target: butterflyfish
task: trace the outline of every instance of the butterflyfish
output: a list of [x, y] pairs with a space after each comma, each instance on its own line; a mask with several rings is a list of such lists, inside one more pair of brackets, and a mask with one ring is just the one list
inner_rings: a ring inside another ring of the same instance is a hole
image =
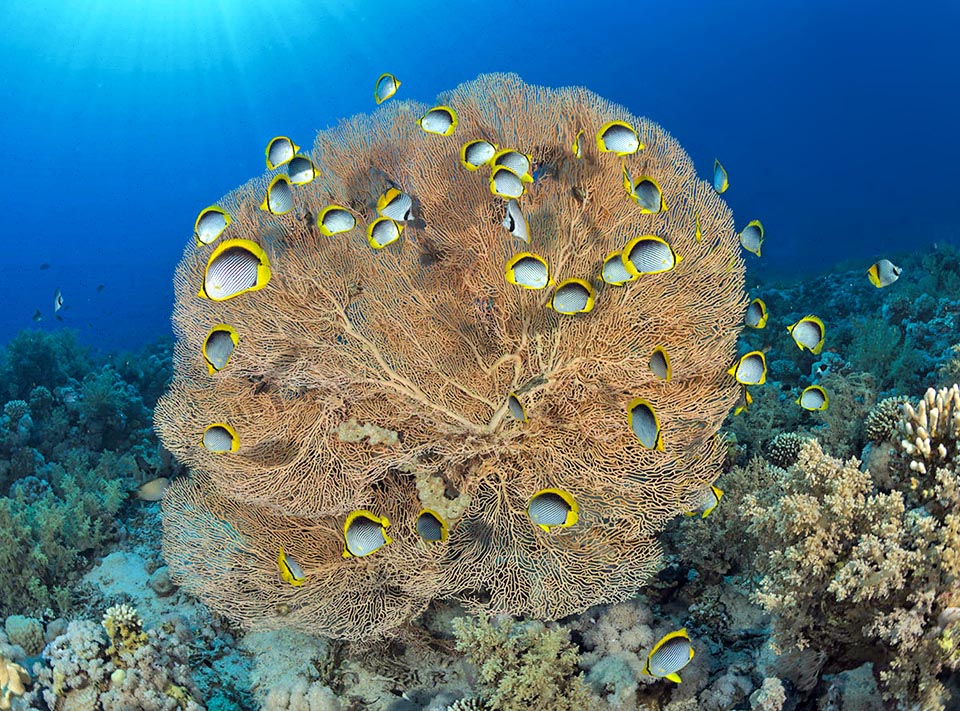
[[658, 346], [653, 349], [650, 359], [650, 368], [655, 377], [664, 381], [670, 381], [672, 376], [672, 371], [668, 354], [663, 346]]
[[715, 159], [714, 165], [713, 184], [714, 190], [719, 194], [721, 194], [727, 190], [729, 186], [729, 181], [727, 172], [719, 160]]
[[822, 411], [827, 409], [829, 401], [828, 396], [824, 388], [818, 385], [812, 385], [805, 388], [795, 402], [802, 408], [809, 411]]
[[279, 550], [277, 563], [282, 580], [295, 587], [301, 587], [306, 579], [305, 573], [297, 562], [285, 554], [283, 547], [279, 545]]
[[766, 371], [766, 365], [764, 353], [760, 351], [752, 351], [743, 355], [727, 372], [735, 378], [737, 382], [743, 385], [758, 385], [765, 383]]
[[632, 275], [637, 276], [644, 274], [656, 274], [672, 270], [682, 259], [664, 239], [654, 235], [642, 235], [629, 241], [622, 251], [622, 261], [626, 271]]
[[533, 178], [531, 174], [532, 160], [530, 156], [513, 149], [501, 149], [493, 156], [493, 166], [503, 166], [509, 169], [516, 174], [520, 178], [522, 182], [533, 182]]
[[232, 239], [221, 242], [214, 250], [208, 260], [204, 275], [204, 282], [198, 296], [215, 301], [223, 301], [247, 292], [261, 289], [269, 282], [271, 273], [267, 256], [262, 247], [251, 240], [239, 239]]
[[395, 76], [389, 73], [383, 73], [377, 80], [375, 86], [374, 96], [377, 106], [392, 97], [398, 89], [401, 83]]
[[145, 482], [138, 487], [136, 491], [136, 498], [150, 502], [160, 501], [171, 482], [169, 478], [163, 477], [156, 477]]
[[460, 151], [460, 162], [468, 171], [476, 171], [482, 166], [489, 163], [498, 150], [496, 145], [482, 139], [476, 139], [463, 144]]
[[194, 234], [199, 243], [204, 245], [210, 244], [216, 240], [231, 223], [232, 219], [228, 213], [218, 206], [212, 205], [202, 210], [199, 214], [196, 220]]
[[634, 187], [634, 182], [630, 171], [625, 160], [622, 163], [622, 184], [630, 199], [635, 200], [637, 196]]
[[260, 206], [261, 210], [269, 212], [275, 215], [281, 215], [289, 213], [293, 210], [293, 193], [290, 179], [287, 175], [281, 174], [277, 174], [271, 181], [267, 189], [265, 197]]
[[745, 313], [744, 322], [746, 326], [757, 329], [761, 329], [765, 327], [768, 319], [768, 313], [767, 308], [763, 300], [759, 298], [755, 298], [750, 302]]
[[668, 208], [664, 198], [662, 190], [659, 184], [654, 178], [647, 176], [643, 176], [634, 183], [632, 191], [629, 191], [633, 200], [641, 207], [641, 214], [655, 214], [666, 211]]
[[753, 403], [753, 398], [745, 386], [741, 386], [741, 395], [736, 404], [733, 411], [734, 417], [744, 412], [747, 412], [749, 407]]
[[652, 404], [644, 398], [635, 398], [628, 404], [628, 422], [632, 430], [642, 446], [649, 450], [664, 451], [664, 447], [660, 423]]
[[413, 199], [407, 194], [394, 187], [390, 187], [378, 199], [376, 208], [379, 215], [393, 220], [399, 222], [409, 221], [413, 219]]
[[379, 217], [368, 225], [366, 233], [368, 242], [371, 247], [375, 249], [381, 249], [392, 243], [397, 241], [400, 237], [403, 230], [403, 224], [387, 217]]
[[58, 287], [54, 292], [53, 303], [54, 313], [56, 314], [59, 310], [63, 308], [64, 304], [64, 299], [61, 291]]
[[509, 259], [505, 266], [505, 278], [509, 283], [529, 289], [536, 290], [545, 288], [549, 283], [549, 271], [547, 263], [543, 257], [527, 252], [521, 252]]
[[576, 159], [582, 159], [584, 154], [584, 149], [585, 143], [584, 139], [585, 135], [585, 131], [581, 129], [576, 134], [572, 146], [572, 151]]
[[762, 223], [758, 220], [751, 220], [739, 235], [739, 239], [743, 249], [757, 256], [761, 256], [761, 248], [764, 237], [764, 229]]
[[886, 259], [881, 259], [870, 267], [867, 271], [868, 278], [873, 285], [878, 288], [882, 288], [890, 285], [899, 279], [902, 269]]
[[507, 410], [513, 418], [522, 422], [526, 422], [528, 418], [523, 405], [516, 393], [510, 392], [507, 399]]
[[218, 324], [209, 331], [202, 347], [202, 353], [210, 374], [216, 373], [224, 368], [239, 342], [238, 332], [231, 326], [224, 324]]
[[719, 504], [724, 492], [716, 486], [711, 485], [700, 493], [699, 502], [696, 508], [683, 514], [687, 516], [694, 516], [699, 514], [701, 518], [707, 518]]
[[345, 546], [343, 553], [344, 558], [353, 556], [362, 557], [371, 554], [393, 541], [385, 531], [391, 524], [385, 516], [378, 516], [367, 510], [355, 510], [348, 515], [343, 527]]
[[596, 136], [596, 142], [598, 149], [602, 152], [611, 152], [617, 155], [622, 156], [635, 153], [645, 147], [640, 141], [634, 128], [624, 121], [614, 120], [606, 123], [600, 128]]
[[427, 542], [442, 542], [447, 540], [448, 536], [448, 528], [446, 523], [440, 515], [434, 511], [429, 509], [423, 509], [419, 514], [416, 520], [416, 528], [419, 535]]
[[320, 213], [317, 219], [317, 225], [321, 233], [325, 236], [330, 237], [334, 235], [352, 230], [356, 225], [356, 219], [352, 213], [342, 206], [336, 205], [327, 205]]
[[579, 511], [577, 503], [572, 495], [568, 492], [560, 489], [548, 488], [539, 491], [532, 496], [528, 504], [527, 512], [534, 525], [549, 533], [552, 528], [563, 528], [572, 526], [578, 521]]
[[507, 203], [505, 217], [501, 224], [510, 234], [528, 244], [530, 240], [529, 224], [524, 215], [516, 199], [510, 199]]
[[42, 321], [43, 317], [41, 312], [39, 309], [35, 309], [35, 312], [32, 318], [33, 321], [38, 322]]
[[314, 180], [318, 174], [316, 167], [310, 158], [301, 154], [297, 154], [289, 163], [287, 171], [290, 182], [296, 185], [301, 185], [306, 184]]
[[594, 306], [595, 301], [593, 287], [585, 280], [577, 278], [569, 278], [559, 282], [546, 305], [558, 313], [565, 315], [571, 315], [590, 312]]
[[702, 230], [699, 215], [698, 211], [695, 215], [695, 241], [699, 243], [702, 239]]
[[812, 315], [808, 315], [786, 328], [802, 351], [805, 349], [816, 355], [820, 353], [824, 342], [825, 327], [821, 319]]
[[518, 198], [523, 194], [525, 189], [521, 178], [513, 171], [509, 168], [501, 165], [493, 168], [489, 182], [489, 187], [492, 194], [505, 199]]
[[239, 437], [237, 433], [231, 426], [224, 423], [217, 423], [207, 426], [203, 433], [201, 442], [203, 447], [209, 451], [215, 453], [235, 452], [239, 447]]
[[267, 169], [273, 170], [291, 161], [300, 149], [289, 137], [283, 136], [277, 136], [269, 141], [265, 150]]
[[694, 650], [685, 628], [666, 635], [658, 641], [648, 655], [642, 672], [650, 676], [665, 678], [677, 683], [682, 683], [678, 672], [686, 666], [694, 657]]
[[444, 136], [448, 136], [452, 134], [458, 125], [458, 118], [456, 112], [448, 106], [441, 105], [430, 109], [422, 116], [418, 119], [417, 124], [427, 133]]
[[624, 265], [622, 258], [622, 252], [618, 251], [612, 251], [605, 257], [601, 271], [601, 279], [604, 283], [616, 286], [621, 286], [626, 283], [634, 280], [638, 278], [638, 273], [631, 274]]

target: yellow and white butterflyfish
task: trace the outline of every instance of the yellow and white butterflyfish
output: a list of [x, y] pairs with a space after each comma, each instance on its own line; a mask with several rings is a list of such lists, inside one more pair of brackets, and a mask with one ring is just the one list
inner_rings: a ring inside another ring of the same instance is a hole
[[269, 212], [274, 215], [281, 215], [289, 213], [293, 210], [293, 193], [290, 178], [284, 174], [277, 174], [271, 181], [268, 187], [263, 201], [259, 207], [264, 211]]
[[277, 563], [282, 580], [295, 587], [301, 587], [306, 579], [306, 575], [298, 563], [287, 555], [282, 546], [278, 546], [279, 550]]
[[766, 371], [766, 366], [765, 357], [762, 351], [755, 350], [747, 353], [740, 357], [738, 360], [727, 372], [735, 378], [738, 383], [747, 386], [757, 385], [765, 383]]
[[378, 215], [389, 218], [398, 222], [405, 222], [413, 219], [413, 199], [407, 194], [394, 187], [390, 187], [378, 199], [376, 207]]
[[736, 416], [748, 411], [749, 406], [753, 403], [753, 399], [747, 388], [745, 386], [741, 386], [741, 394], [734, 408], [733, 414]]
[[600, 277], [603, 282], [615, 286], [621, 286], [638, 278], [639, 274], [635, 273], [631, 274], [624, 265], [621, 251], [612, 251], [605, 257], [601, 271]]
[[649, 400], [640, 397], [632, 399], [627, 407], [628, 417], [628, 423], [641, 445], [647, 449], [659, 451], [664, 451], [664, 447], [661, 426], [653, 406]]
[[662, 637], [656, 644], [648, 655], [642, 672], [650, 676], [668, 679], [676, 683], [682, 683], [678, 672], [686, 666], [694, 657], [694, 650], [685, 628], [681, 628]]
[[240, 444], [239, 437], [235, 429], [229, 425], [221, 422], [212, 424], [206, 427], [201, 438], [201, 445], [210, 452], [218, 454], [237, 451]]
[[368, 225], [366, 232], [367, 240], [370, 246], [375, 249], [381, 249], [399, 240], [404, 227], [403, 223], [399, 222], [387, 217], [379, 217]]
[[530, 235], [529, 224], [520, 207], [516, 199], [510, 199], [507, 203], [505, 217], [501, 224], [510, 234], [528, 244], [530, 241]]
[[714, 511], [723, 495], [724, 492], [716, 486], [711, 485], [700, 493], [700, 501], [696, 508], [690, 511], [683, 512], [685, 516], [694, 516], [699, 514], [701, 518], [706, 518]]
[[531, 173], [532, 165], [532, 157], [522, 153], [514, 149], [501, 149], [493, 156], [492, 163], [493, 167], [502, 166], [508, 168], [518, 176], [522, 182], [533, 182], [533, 178]]
[[242, 239], [230, 239], [219, 243], [209, 257], [204, 274], [204, 282], [197, 296], [215, 301], [223, 301], [247, 292], [259, 290], [266, 286], [270, 279], [271, 272], [267, 255], [260, 245], [250, 240]]
[[513, 171], [507, 167], [502, 165], [500, 166], [495, 166], [492, 170], [489, 182], [489, 187], [492, 194], [505, 199], [515, 199], [520, 197], [524, 194], [525, 189], [522, 179]]
[[458, 124], [458, 119], [456, 111], [449, 106], [441, 105], [430, 109], [422, 116], [418, 119], [417, 123], [425, 133], [443, 136], [447, 136], [452, 135]]
[[557, 285], [546, 306], [563, 315], [571, 315], [590, 312], [594, 306], [595, 300], [593, 287], [589, 282], [578, 278], [569, 278], [562, 281]]
[[579, 129], [576, 134], [572, 146], [572, 151], [576, 159], [582, 159], [584, 154], [585, 138], [586, 133], [583, 129]]
[[378, 516], [368, 510], [357, 510], [349, 513], [343, 527], [345, 546], [342, 556], [346, 558], [353, 556], [362, 557], [373, 553], [393, 541], [385, 531], [391, 524], [385, 516]]
[[633, 183], [632, 191], [627, 191], [631, 194], [631, 198], [641, 207], [641, 214], [656, 214], [667, 211], [668, 207], [664, 198], [662, 190], [658, 182], [653, 178], [649, 176], [642, 176]]
[[460, 162], [468, 171], [476, 171], [482, 166], [488, 164], [496, 153], [498, 149], [496, 145], [483, 139], [476, 139], [463, 144], [460, 151]]
[[375, 85], [374, 97], [377, 105], [378, 105], [392, 97], [398, 89], [401, 83], [393, 74], [387, 73], [383, 73], [378, 78]]
[[881, 259], [870, 267], [867, 271], [868, 278], [873, 285], [878, 288], [882, 288], [893, 284], [900, 276], [902, 269], [886, 259]]
[[297, 154], [288, 164], [287, 171], [290, 182], [296, 185], [304, 185], [314, 180], [318, 174], [316, 167], [310, 158], [301, 154]]
[[528, 502], [527, 513], [531, 520], [536, 526], [544, 531], [549, 532], [554, 528], [564, 528], [572, 526], [577, 522], [579, 515], [579, 506], [570, 492], [555, 488], [545, 488], [535, 493]]
[[64, 298], [61, 289], [57, 288], [55, 291], [53, 300], [54, 310], [55, 315], [64, 305]]
[[683, 260], [664, 239], [655, 235], [642, 235], [630, 240], [622, 251], [622, 262], [627, 272], [635, 276], [663, 273], [671, 270]]
[[739, 239], [743, 249], [759, 257], [761, 256], [761, 248], [764, 237], [764, 228], [762, 224], [759, 220], [751, 220], [739, 235]]
[[744, 322], [746, 326], [757, 329], [763, 329], [767, 323], [768, 317], [768, 312], [764, 301], [759, 298], [755, 298], [750, 302], [745, 313]]
[[300, 149], [288, 136], [278, 136], [273, 138], [269, 141], [265, 150], [266, 163], [268, 170], [273, 170], [291, 161]]
[[809, 411], [822, 411], [828, 408], [829, 400], [828, 396], [824, 388], [818, 385], [812, 385], [805, 388], [795, 402], [802, 408]]
[[202, 354], [207, 365], [209, 374], [213, 374], [223, 369], [239, 343], [239, 335], [235, 328], [225, 324], [217, 324], [209, 331], [202, 347]]
[[416, 520], [416, 528], [419, 535], [426, 541], [430, 543], [443, 542], [447, 540], [449, 533], [447, 524], [441, 516], [437, 512], [426, 508], [420, 511]]
[[715, 159], [714, 166], [713, 182], [712, 184], [715, 191], [719, 194], [721, 194], [727, 190], [729, 186], [729, 181], [727, 172], [718, 159]]
[[321, 233], [327, 237], [331, 237], [337, 234], [349, 231], [355, 227], [357, 222], [355, 216], [346, 208], [339, 205], [327, 205], [320, 213], [317, 219], [317, 225]]
[[509, 392], [507, 399], [507, 410], [514, 419], [522, 422], [526, 422], [528, 418], [524, 406], [515, 392]]
[[223, 209], [215, 205], [211, 205], [203, 209], [199, 214], [196, 220], [194, 234], [199, 244], [204, 245], [210, 244], [216, 240], [232, 222], [231, 216]]
[[805, 349], [816, 355], [820, 353], [824, 342], [825, 328], [821, 319], [813, 315], [809, 315], [802, 318], [795, 323], [787, 327], [787, 329], [800, 349]]
[[527, 252], [521, 252], [510, 258], [505, 265], [505, 278], [510, 283], [527, 289], [538, 290], [547, 287], [550, 282], [548, 264], [542, 256]]
[[655, 377], [661, 380], [669, 382], [672, 377], [672, 370], [668, 354], [663, 346], [658, 346], [653, 349], [650, 359], [650, 368]]
[[612, 120], [604, 124], [596, 134], [596, 144], [600, 152], [613, 153], [619, 156], [629, 155], [646, 148], [640, 141], [636, 131], [630, 124], [619, 120]]
[[702, 231], [700, 221], [699, 213], [695, 211], [695, 241], [699, 243], [702, 239]]

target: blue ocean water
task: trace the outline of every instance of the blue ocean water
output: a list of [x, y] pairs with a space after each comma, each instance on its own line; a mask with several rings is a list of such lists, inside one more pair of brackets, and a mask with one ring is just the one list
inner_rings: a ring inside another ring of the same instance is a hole
[[[606, 10], [571, 2], [402, 3], [364, 2], [142, 0], [137, 2], [59, 0], [9, 0], [0, 6], [0, 132], [6, 145], [1, 230], [5, 255], [0, 343], [22, 329], [77, 328], [83, 341], [104, 349], [133, 348], [169, 332], [173, 272], [200, 209], [263, 170], [263, 148], [271, 136], [286, 133], [309, 148], [316, 130], [332, 125], [340, 117], [373, 110], [372, 86], [379, 73], [390, 70], [403, 81], [402, 96], [424, 101], [482, 72], [513, 71], [529, 83], [552, 86], [581, 85], [656, 121], [679, 139], [706, 177], [718, 156], [730, 172], [731, 188], [725, 195], [741, 226], [756, 216], [768, 230], [760, 268], [802, 277], [851, 258], [867, 266], [881, 256], [957, 239], [955, 196], [960, 150], [959, 58], [951, 43], [960, 14], [957, 2], [861, 3], [684, 0], [668, 3], [632, 3]], [[53, 318], [53, 294], [60, 288], [67, 307]]]

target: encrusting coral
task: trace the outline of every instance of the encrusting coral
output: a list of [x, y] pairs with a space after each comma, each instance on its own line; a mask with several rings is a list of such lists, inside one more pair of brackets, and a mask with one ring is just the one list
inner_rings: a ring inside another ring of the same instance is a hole
[[26, 685], [31, 679], [24, 668], [0, 655], [0, 709], [11, 709], [11, 698], [23, 696], [26, 690]]
[[[166, 446], [193, 471], [191, 479], [175, 482], [163, 500], [164, 554], [178, 583], [245, 627], [288, 626], [351, 640], [391, 635], [435, 598], [458, 598], [472, 609], [555, 618], [629, 596], [655, 572], [660, 554], [654, 536], [717, 477], [724, 452], [714, 436], [741, 389], [729, 374], [744, 310], [743, 265], [731, 213], [674, 139], [656, 125], [579, 88], [551, 89], [526, 85], [516, 75], [488, 75], [439, 96], [438, 103], [455, 109], [459, 120], [453, 136], [431, 135], [416, 122], [430, 107], [397, 99], [319, 134], [310, 155], [317, 178], [289, 189], [290, 210], [270, 196], [285, 174], [257, 178], [218, 202], [231, 219], [218, 236], [187, 248], [175, 277], [175, 375], [169, 391], [158, 403], [154, 422]], [[514, 203], [491, 194], [498, 169], [467, 170], [457, 156], [471, 139], [531, 154], [522, 196]], [[390, 542], [367, 556], [344, 555], [344, 528], [351, 513], [369, 511]], [[410, 197], [409, 211], [392, 228], [403, 235], [381, 249], [361, 235], [391, 197]], [[594, 137], [612, 119], [634, 127], [643, 149], [621, 157], [596, 149]], [[545, 491], [579, 518], [540, 528], [527, 513], [532, 499]], [[528, 251], [531, 273], [541, 257], [550, 267], [541, 289], [508, 282], [510, 260]], [[572, 316], [550, 308], [566, 279], [578, 279], [591, 304]], [[206, 298], [232, 263], [247, 269], [257, 272], [236, 297]], [[660, 261], [635, 267], [621, 252], [630, 244], [655, 251]], [[302, 585], [280, 579], [279, 547], [303, 571]], [[598, 278], [607, 264], [615, 275], [628, 264], [642, 275], [619, 285]], [[423, 511], [441, 518], [443, 533], [420, 535]], [[332, 237], [323, 218], [329, 206], [350, 230]], [[642, 209], [630, 196], [641, 184], [661, 197]], [[528, 245], [502, 226], [512, 222], [516, 234], [529, 227]]]

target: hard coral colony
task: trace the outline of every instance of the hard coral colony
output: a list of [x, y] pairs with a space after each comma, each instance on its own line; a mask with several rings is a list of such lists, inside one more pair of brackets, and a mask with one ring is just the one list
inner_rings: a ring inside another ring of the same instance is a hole
[[175, 378], [154, 416], [163, 441], [192, 471], [191, 479], [174, 482], [163, 500], [164, 554], [181, 585], [247, 628], [290, 626], [348, 640], [389, 636], [438, 598], [459, 600], [472, 609], [555, 618], [629, 597], [654, 573], [660, 556], [654, 536], [676, 515], [695, 506], [719, 473], [724, 451], [714, 437], [740, 391], [728, 373], [744, 313], [743, 264], [730, 210], [676, 142], [656, 125], [580, 88], [551, 89], [526, 85], [516, 75], [486, 75], [438, 97], [439, 109], [396, 99], [319, 134], [310, 155], [299, 155], [289, 138], [288, 170], [253, 179], [204, 212], [177, 271]]

